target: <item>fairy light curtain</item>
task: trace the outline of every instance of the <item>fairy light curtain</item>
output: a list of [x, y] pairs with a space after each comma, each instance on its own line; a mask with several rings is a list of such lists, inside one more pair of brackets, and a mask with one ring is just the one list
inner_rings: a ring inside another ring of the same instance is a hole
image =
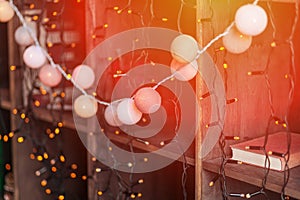
[[[194, 40], [189, 35], [179, 35], [173, 42], [171, 48], [173, 59], [178, 62], [184, 62], [189, 63], [196, 59], [207, 50], [221, 39], [224, 45], [217, 48], [217, 52], [223, 52], [223, 73], [226, 92], [230, 91], [229, 83], [231, 66], [228, 54], [240, 54], [246, 52], [251, 45], [254, 39], [265, 30], [269, 19], [271, 26], [272, 38], [271, 42], [267, 44], [270, 49], [263, 68], [259, 70], [249, 70], [247, 74], [250, 78], [262, 76], [266, 88], [270, 112], [266, 122], [265, 134], [267, 144], [267, 136], [270, 132], [271, 127], [274, 123], [287, 132], [287, 136], [290, 134], [290, 127], [288, 117], [290, 113], [292, 100], [295, 90], [296, 68], [295, 61], [294, 40], [296, 26], [298, 22], [298, 0], [294, 4], [294, 10], [295, 14], [290, 33], [285, 41], [277, 42], [277, 35], [278, 31], [274, 22], [274, 17], [271, 3], [267, 1], [265, 9], [257, 5], [258, 1], [242, 6], [236, 12], [234, 22], [230, 22], [221, 33], [213, 31], [216, 35], [201, 50], [194, 44]], [[43, 49], [38, 41], [31, 32], [31, 36], [34, 40], [35, 46], [32, 46], [25, 50], [24, 55], [24, 60], [26, 64], [32, 68], [39, 68], [47, 59], [53, 68], [55, 68], [83, 94], [74, 101], [75, 111], [81, 117], [86, 118], [94, 115], [97, 111], [98, 104], [109, 107], [114, 104], [99, 99], [95, 99], [95, 93], [89, 94], [86, 90], [89, 84], [82, 81], [77, 81], [72, 78], [72, 75], [65, 71], [61, 66], [57, 65], [49, 54]], [[274, 92], [271, 85], [272, 81], [270, 74], [270, 70], [272, 65], [271, 60], [274, 51], [281, 46], [279, 45], [287, 45], [290, 53], [289, 55], [290, 61], [288, 71], [284, 74], [284, 78], [288, 81], [287, 87], [288, 92], [286, 100], [287, 104], [286, 109], [283, 109], [282, 113], [277, 114], [277, 110], [274, 105]], [[268, 198], [265, 192], [265, 186], [268, 176], [268, 156], [266, 160], [265, 173], [260, 190], [253, 192], [245, 193], [233, 193], [227, 190], [227, 183], [226, 179], [225, 166], [230, 163], [238, 163], [238, 161], [232, 161], [226, 151], [226, 144], [228, 139], [238, 139], [239, 136], [235, 137], [227, 134], [225, 128], [221, 133], [219, 142], [222, 152], [222, 163], [219, 176], [222, 187], [223, 198], [236, 197], [250, 198], [257, 195], [263, 195]], [[2, 6], [8, 9], [5, 14], [1, 16], [1, 21], [7, 21], [13, 16], [14, 10], [24, 26], [27, 27], [21, 14], [11, 0], [9, 5], [2, 1]], [[143, 20], [143, 15], [130, 9], [132, 3], [130, 0], [124, 8], [116, 6], [108, 8], [120, 14], [125, 11], [129, 14], [136, 14], [139, 18]], [[136, 198], [139, 194], [132, 193], [131, 189], [135, 182], [131, 179], [130, 184], [123, 186], [122, 179], [119, 181], [121, 190], [125, 189], [125, 198]], [[116, 113], [120, 121], [125, 124], [134, 124], [140, 120], [142, 115], [138, 113], [129, 122], [122, 118], [121, 113]], [[281, 198], [285, 199], [285, 189], [288, 181], [289, 173], [288, 165], [286, 165], [286, 170], [284, 173], [284, 182], [282, 187]], [[186, 2], [182, 1], [179, 8], [177, 28], [179, 32], [182, 32], [180, 21], [183, 6], [190, 6]], [[172, 80], [180, 70], [157, 83], [152, 89], [155, 91], [162, 83]], [[183, 162], [183, 176], [182, 183], [184, 200], [187, 198], [185, 189], [185, 178], [186, 162]], [[150, 3], [150, 19], [155, 19], [153, 0]], [[119, 104], [123, 106], [133, 105], [132, 99], [127, 99]], [[40, 59], [32, 60], [28, 58], [27, 54], [32, 54], [37, 53]], [[227, 100], [228, 104], [235, 103], [239, 103], [239, 98], [233, 97]], [[93, 73], [85, 66], [80, 66], [86, 73], [89, 78]], [[223, 124], [223, 122], [207, 123], [206, 128]], [[190, 43], [189, 50], [189, 54], [184, 50], [183, 43]], [[258, 22], [253, 24], [249, 18], [257, 17]], [[91, 11], [95, 11], [93, 2], [91, 0], [90, 7]], [[90, 37], [97, 39], [96, 29]], [[134, 153], [131, 142], [129, 142], [129, 150]], [[289, 148], [284, 152], [288, 160], [289, 152]], [[203, 99], [210, 97], [209, 90], [207, 95], [203, 94]], [[104, 23], [102, 29], [108, 28], [109, 24]], [[97, 194], [102, 197], [103, 191], [99, 190]], [[83, 106], [87, 106], [90, 110], [82, 110]], [[131, 168], [134, 164], [129, 162], [127, 167]], [[167, 21], [167, 17], [162, 17], [161, 21]], [[118, 126], [115, 120], [111, 125]], [[92, 18], [95, 19], [95, 13], [92, 12]], [[91, 21], [95, 26], [95, 20]], [[143, 26], [145, 21], [141, 20]], [[287, 137], [288, 142], [290, 144], [289, 137]], [[135, 101], [137, 107], [139, 103]], [[237, 44], [232, 47], [231, 44]], [[252, 13], [256, 13], [254, 17]], [[194, 65], [186, 65], [190, 67]], [[140, 107], [140, 111], [144, 109]], [[118, 173], [114, 169], [114, 173]], [[117, 78], [119, 73], [116, 73]], [[76, 78], [73, 73], [73, 77]]]

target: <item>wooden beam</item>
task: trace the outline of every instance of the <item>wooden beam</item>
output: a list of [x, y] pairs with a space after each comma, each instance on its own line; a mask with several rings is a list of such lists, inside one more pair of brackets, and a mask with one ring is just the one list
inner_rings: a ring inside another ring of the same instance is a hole
[[[9, 73], [10, 101], [10, 105], [11, 109], [15, 108], [19, 105], [21, 105], [22, 100], [21, 85], [22, 81], [20, 77], [21, 73], [19, 69], [14, 71], [10, 71]], [[18, 47], [17, 47], [13, 37], [15, 29], [19, 24], [17, 17], [14, 17], [13, 19], [8, 22], [8, 27], [7, 31], [8, 35], [8, 62], [9, 66], [14, 65], [19, 65], [20, 63], [18, 57], [19, 59], [19, 52]], [[19, 181], [19, 174], [22, 173], [20, 168], [18, 166], [18, 160], [20, 158], [16, 155], [18, 151], [18, 144], [16, 140], [12, 140], [12, 163], [14, 175], [14, 198], [15, 200], [19, 200], [20, 199], [20, 195], [19, 188], [20, 188]], [[11, 114], [11, 130], [15, 130], [18, 126], [18, 121], [17, 116]]]
[[[202, 164], [201, 153], [202, 139], [202, 135], [201, 128], [199, 128], [195, 140], [195, 172], [195, 199], [199, 200], [202, 199]], [[197, 40], [200, 46], [203, 47], [205, 43], [204, 39], [205, 39], [204, 35], [205, 35], [202, 21], [207, 18], [209, 17], [209, 0], [197, 0], [197, 8], [196, 13], [197, 11], [196, 18], [197, 16], [196, 23], [196, 30], [196, 34]], [[203, 92], [203, 87], [200, 75], [198, 74], [197, 78], [196, 79], [196, 95], [199, 100]], [[199, 115], [198, 124], [199, 125], [200, 125], [202, 120], [201, 115]], [[201, 60], [199, 58], [198, 62], [199, 68], [201, 71]], [[198, 113], [202, 109], [200, 106]]]

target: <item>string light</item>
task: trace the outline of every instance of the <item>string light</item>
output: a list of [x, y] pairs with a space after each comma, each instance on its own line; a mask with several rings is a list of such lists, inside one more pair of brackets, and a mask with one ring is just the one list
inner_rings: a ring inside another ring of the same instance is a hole
[[[229, 196], [237, 196], [245, 198], [250, 198], [253, 196], [250, 194], [229, 194]], [[221, 34], [209, 43], [210, 44], [209, 46], [221, 37], [225, 35], [229, 31], [226, 31], [222, 34]], [[257, 72], [253, 71], [255, 72], [249, 72], [248, 75], [262, 75], [266, 73], [264, 72]], [[70, 74], [64, 74], [67, 80], [72, 80], [72, 78]], [[22, 112], [21, 116], [22, 120], [26, 118], [26, 115]], [[282, 125], [284, 128], [288, 128], [288, 124], [286, 123], [282, 123]], [[52, 191], [47, 189], [45, 190], [47, 194], [50, 194], [51, 192]], [[57, 25], [53, 24], [52, 23], [51, 28], [55, 29]], [[128, 163], [128, 167], [132, 167], [132, 163]], [[213, 124], [208, 124], [207, 127], [218, 124]], [[130, 14], [133, 12], [130, 10], [128, 10], [128, 14]], [[182, 12], [182, 5], [184, 5], [184, 3], [182, 2], [180, 11], [181, 10]], [[180, 24], [179, 22], [178, 24], [179, 28], [178, 28], [180, 32]], [[109, 26], [106, 24], [103, 26], [106, 28]], [[275, 46], [271, 44], [272, 47], [276, 47], [276, 43], [275, 42]], [[256, 1], [252, 4], [257, 4], [258, 1]], [[105, 102], [101, 102], [102, 104], [107, 105]], [[167, 80], [173, 79], [172, 78], [174, 77], [169, 78], [169, 76]], [[115, 9], [122, 12], [123, 11], [118, 9], [120, 8]], [[37, 160], [39, 160], [39, 156], [37, 156]], [[179, 19], [178, 21], [180, 22], [180, 17], [177, 18]], [[237, 99], [234, 99], [235, 101], [236, 103]], [[60, 161], [63, 162], [65, 162], [60, 159]], [[228, 163], [231, 163], [231, 161], [228, 161]], [[133, 192], [131, 195], [135, 195]], [[50, 192], [47, 192], [47, 190], [50, 191]], [[229, 26], [227, 30], [229, 30]], [[226, 69], [227, 69], [228, 65], [226, 68], [224, 67]], [[24, 117], [22, 114], [23, 114], [25, 115]], [[82, 93], [86, 94], [85, 92]], [[203, 50], [206, 51], [206, 50], [207, 49]], [[79, 2], [81, 1], [76, 1]], [[204, 51], [199, 51], [202, 52]], [[58, 68], [60, 69], [59, 66]], [[233, 100], [228, 100], [231, 101]], [[56, 2], [55, 0], [54, 2]], [[53, 64], [52, 62], [51, 64]], [[221, 48], [220, 49], [221, 51]], [[51, 60], [50, 61], [51, 63]], [[135, 199], [135, 196], [134, 197]]]

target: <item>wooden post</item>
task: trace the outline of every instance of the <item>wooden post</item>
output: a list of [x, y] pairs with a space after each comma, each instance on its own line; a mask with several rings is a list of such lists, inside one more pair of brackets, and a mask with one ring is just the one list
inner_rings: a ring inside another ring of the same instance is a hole
[[[10, 71], [9, 74], [9, 83], [10, 95], [11, 109], [13, 109], [17, 107], [17, 105], [21, 105], [22, 99], [21, 90], [21, 86], [22, 80], [20, 79], [21, 71], [17, 69], [14, 71]], [[19, 56], [19, 51], [13, 37], [15, 28], [20, 24], [15, 16], [8, 24], [7, 35], [8, 33], [8, 52], [9, 56], [8, 61], [9, 66], [14, 65], [20, 65]], [[16, 157], [17, 148], [17, 144], [16, 140], [12, 140], [12, 166], [14, 167], [13, 172], [14, 170], [14, 199], [17, 200], [20, 198], [19, 189], [19, 185], [18, 187], [19, 181], [18, 176], [19, 174], [18, 169], [19, 171], [18, 165], [18, 161], [19, 157], [17, 155]], [[15, 130], [17, 128], [18, 124], [18, 120], [16, 116], [12, 114], [11, 115], [11, 130]]]
[[[199, 115], [198, 124], [199, 128], [195, 139], [196, 140], [195, 144], [195, 175], [195, 199], [198, 200], [202, 199], [202, 161], [201, 157], [202, 135], [202, 131], [200, 125], [202, 120], [201, 115]], [[204, 29], [202, 21], [209, 16], [209, 6], [208, 8], [209, 3], [208, 0], [197, 0], [197, 8], [196, 13], [197, 11], [196, 18], [197, 16], [196, 23], [196, 35], [198, 43], [202, 48], [205, 44], [204, 39], [205, 39], [204, 34]], [[203, 87], [200, 75], [198, 74], [197, 78], [196, 79], [196, 93], [198, 100], [202, 94]], [[201, 60], [199, 58], [198, 63], [200, 71], [202, 67], [201, 63]], [[198, 113], [202, 109], [200, 106]]]

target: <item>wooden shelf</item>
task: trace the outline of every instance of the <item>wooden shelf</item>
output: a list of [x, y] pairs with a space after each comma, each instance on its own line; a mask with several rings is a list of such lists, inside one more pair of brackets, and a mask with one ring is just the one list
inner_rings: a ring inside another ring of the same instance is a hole
[[[245, 164], [240, 165], [234, 164], [227, 164], [225, 169], [226, 175], [231, 178], [257, 186], [261, 186], [262, 180], [264, 176], [264, 169], [262, 168]], [[300, 166], [290, 170], [290, 178], [286, 190], [286, 195], [290, 196], [294, 198], [300, 199]], [[284, 173], [276, 171], [270, 170], [270, 172], [267, 180], [266, 189], [279, 193], [281, 192], [283, 180]], [[221, 161], [221, 159], [215, 159], [203, 161], [203, 169], [212, 172], [218, 173]]]
[[[34, 111], [35, 117], [40, 120], [45, 121], [50, 123], [53, 122], [53, 116], [55, 119], [59, 119], [60, 112], [56, 111], [55, 111], [51, 114], [50, 110], [49, 110], [45, 108], [35, 108]], [[64, 127], [76, 130], [76, 129], [73, 118], [72, 112], [68, 111], [64, 111], [62, 117], [62, 122], [64, 123]], [[149, 152], [153, 152], [158, 149], [161, 147], [159, 147], [151, 144], [147, 145], [143, 143], [136, 140], [132, 140], [133, 147], [134, 147], [143, 151]], [[121, 134], [117, 135], [113, 133], [108, 133], [108, 137], [114, 142], [120, 143], [122, 144], [126, 144], [130, 142], [131, 138], [124, 134], [123, 135]], [[164, 151], [162, 151], [158, 154], [172, 159], [176, 158], [176, 155], [170, 152]], [[187, 164], [194, 166], [195, 164], [195, 158], [190, 156], [186, 156], [186, 160]], [[183, 157], [179, 157], [179, 161], [183, 161]], [[85, 131], [85, 129], [81, 130], [79, 131]]]
[[9, 89], [7, 89], [1, 88], [0, 91], [0, 107], [3, 109], [10, 110], [11, 108], [11, 103], [9, 99]]
[[35, 108], [34, 111], [35, 117], [40, 120], [51, 123], [53, 122], [53, 118], [55, 119], [59, 119], [61, 118], [64, 126], [64, 127], [69, 128], [75, 130], [76, 128], [74, 124], [74, 122], [72, 112], [68, 111], [64, 111], [62, 115], [62, 118], [61, 115], [60, 117], [61, 113], [57, 111], [52, 112], [48, 109], [44, 108]]

